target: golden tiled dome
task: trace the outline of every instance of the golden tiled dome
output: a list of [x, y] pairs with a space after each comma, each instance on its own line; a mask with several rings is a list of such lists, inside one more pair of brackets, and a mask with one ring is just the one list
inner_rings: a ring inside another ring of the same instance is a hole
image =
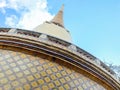
[[66, 67], [63, 65], [59, 64], [57, 60], [56, 61], [50, 60], [50, 57], [42, 57], [42, 55], [35, 56], [27, 54], [21, 52], [17, 52], [8, 50], [0, 50], [0, 86], [0, 90], [49, 90], [53, 89], [66, 90], [83, 90], [83, 89], [87, 90], [89, 87], [89, 90], [105, 90], [102, 86], [93, 81], [79, 73]]

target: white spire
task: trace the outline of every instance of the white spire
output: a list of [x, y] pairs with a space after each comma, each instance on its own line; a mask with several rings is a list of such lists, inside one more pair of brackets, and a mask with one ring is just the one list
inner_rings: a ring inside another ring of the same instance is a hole
[[49, 22], [45, 22], [42, 24], [36, 27], [34, 30], [41, 33], [52, 36], [58, 38], [62, 40], [64, 40], [68, 42], [72, 42], [71, 36], [69, 32], [70, 31], [68, 31], [64, 28], [63, 19], [63, 12], [64, 6], [63, 4], [60, 10], [54, 18]]

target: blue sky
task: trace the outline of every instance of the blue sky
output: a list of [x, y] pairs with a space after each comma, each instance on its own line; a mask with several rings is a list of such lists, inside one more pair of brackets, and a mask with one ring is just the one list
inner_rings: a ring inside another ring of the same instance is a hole
[[45, 21], [48, 20], [52, 19], [56, 13], [57, 13], [63, 3], [65, 5], [64, 14], [64, 23], [66, 28], [70, 31], [73, 41], [74, 44], [89, 52], [103, 61], [111, 63], [118, 65], [120, 65], [120, 16], [120, 0], [0, 0], [0, 26], [3, 27], [23, 28], [27, 29], [31, 29]]

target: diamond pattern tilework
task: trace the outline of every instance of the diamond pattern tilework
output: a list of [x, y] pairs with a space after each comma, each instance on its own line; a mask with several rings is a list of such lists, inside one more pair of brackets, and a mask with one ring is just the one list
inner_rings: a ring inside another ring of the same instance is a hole
[[53, 89], [62, 90], [99, 90], [105, 90], [104, 88], [95, 82], [74, 71], [75, 70], [71, 70], [64, 66], [62, 66], [52, 61], [38, 57], [35, 57], [31, 55], [26, 54], [19, 52], [12, 51], [6, 50], [2, 50], [1, 48], [0, 53], [0, 90], [49, 90]]

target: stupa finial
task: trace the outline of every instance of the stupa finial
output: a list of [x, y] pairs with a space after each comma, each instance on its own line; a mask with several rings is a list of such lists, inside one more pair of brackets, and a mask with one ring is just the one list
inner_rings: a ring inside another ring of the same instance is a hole
[[58, 15], [54, 15], [56, 16], [50, 21], [53, 23], [62, 27], [64, 27], [63, 17], [64, 5], [64, 3], [61, 8], [57, 14]]

